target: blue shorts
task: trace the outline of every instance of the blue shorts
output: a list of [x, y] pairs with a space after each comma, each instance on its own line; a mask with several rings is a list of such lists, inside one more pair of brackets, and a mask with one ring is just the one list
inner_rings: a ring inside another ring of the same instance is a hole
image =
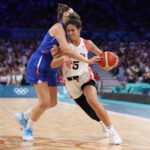
[[48, 82], [48, 86], [56, 86], [58, 85], [58, 81], [57, 72], [58, 68], [56, 69], [52, 69], [50, 68], [50, 64], [52, 60], [53, 59], [48, 56], [50, 55], [44, 55], [38, 52], [36, 52], [30, 57], [27, 67], [26, 78], [26, 82], [32, 84], [37, 84], [39, 82]]

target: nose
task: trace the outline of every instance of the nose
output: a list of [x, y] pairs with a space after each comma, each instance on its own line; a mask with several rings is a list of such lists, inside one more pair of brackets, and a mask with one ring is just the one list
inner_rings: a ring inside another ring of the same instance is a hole
[[70, 37], [73, 33], [70, 31], [68, 35], [70, 35]]

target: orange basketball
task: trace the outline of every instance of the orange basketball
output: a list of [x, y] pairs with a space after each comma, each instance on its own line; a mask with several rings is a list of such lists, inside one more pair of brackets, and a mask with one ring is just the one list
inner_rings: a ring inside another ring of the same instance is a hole
[[116, 54], [108, 51], [106, 51], [102, 53], [101, 52], [100, 57], [102, 57], [101, 61], [98, 62], [99, 66], [104, 70], [111, 70], [116, 66], [118, 62], [118, 58]]

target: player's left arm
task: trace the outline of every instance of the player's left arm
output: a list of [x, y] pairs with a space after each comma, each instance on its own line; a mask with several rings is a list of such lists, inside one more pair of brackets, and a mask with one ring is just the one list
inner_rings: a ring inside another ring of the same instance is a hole
[[59, 54], [58, 54], [54, 56], [52, 61], [50, 65], [52, 69], [57, 68], [64, 62], [64, 57], [66, 56], [61, 56], [60, 58]]
[[61, 65], [62, 65], [63, 62], [65, 62], [68, 68], [71, 68], [72, 63], [73, 64], [72, 60], [68, 57], [69, 56], [63, 55], [62, 51], [60, 51], [58, 47], [54, 45], [52, 49], [51, 50], [51, 54], [53, 58], [51, 63], [50, 66], [52, 69], [59, 67]]
[[[87, 40], [85, 41], [88, 48], [90, 50], [94, 53], [99, 56], [103, 51], [98, 48], [91, 40]], [[113, 65], [115, 66], [119, 65], [118, 64], [119, 59], [117, 55], [116, 56], [116, 63]]]
[[90, 50], [94, 53], [99, 56], [103, 51], [98, 48], [91, 40], [85, 40], [87, 46], [89, 50]]
[[71, 59], [67, 56], [66, 55], [62, 56], [61, 56], [57, 54], [57, 55], [54, 56], [50, 66], [51, 66], [52, 69], [56, 68], [62, 65], [62, 63], [66, 63], [67, 66], [70, 70], [71, 66], [71, 65], [73, 65], [73, 63]]

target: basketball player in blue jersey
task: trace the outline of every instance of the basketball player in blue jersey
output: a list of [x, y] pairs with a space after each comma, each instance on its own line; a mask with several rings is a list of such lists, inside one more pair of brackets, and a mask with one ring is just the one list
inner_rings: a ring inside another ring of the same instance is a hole
[[[53, 70], [50, 66], [52, 59], [53, 59], [54, 51], [51, 51], [53, 45], [59, 45], [60, 48], [63, 49], [63, 53], [75, 59], [88, 63], [94, 63], [100, 60], [100, 58], [99, 57], [95, 57], [89, 60], [85, 58], [76, 52], [71, 49], [68, 45], [64, 28], [64, 23], [68, 20], [70, 15], [77, 15], [73, 10], [66, 5], [62, 4], [59, 4], [58, 7], [57, 11], [57, 15], [59, 22], [59, 23], [54, 24], [48, 31], [44, 38], [39, 47], [29, 60], [27, 67], [26, 80], [27, 83], [33, 84], [37, 94], [39, 102], [35, 107], [31, 108], [25, 112], [23, 113], [16, 113], [14, 117], [15, 117], [16, 121], [20, 124], [22, 131], [22, 136], [23, 140], [30, 141], [34, 140], [33, 139], [33, 126], [46, 109], [56, 106], [57, 102], [57, 68]], [[66, 58], [65, 60], [68, 64], [72, 62], [70, 60]]]
[[[70, 68], [67, 67], [65, 62], [63, 62], [63, 57], [67, 57], [66, 56], [62, 56], [62, 58], [59, 56], [59, 50], [55, 45], [54, 50], [56, 51], [56, 55], [55, 55], [51, 65], [52, 68], [59, 67], [57, 66], [62, 64], [62, 70], [66, 89], [71, 98], [93, 119], [101, 123], [102, 129], [102, 133], [104, 137], [108, 137], [110, 133], [110, 136], [113, 144], [121, 144], [122, 142], [121, 138], [120, 138], [112, 124], [107, 113], [101, 104], [98, 100], [95, 84], [96, 84], [93, 73], [91, 71], [90, 67], [86, 63], [70, 58], [74, 63]], [[102, 52], [92, 41], [88, 40], [86, 40], [80, 37], [81, 27], [82, 29], [82, 24], [80, 19], [76, 17], [71, 19], [65, 23], [67, 35], [68, 35], [68, 44], [72, 49], [77, 51], [78, 53], [84, 55], [86, 58], [88, 55], [88, 51], [90, 50], [96, 54], [96, 55], [100, 55]], [[116, 58], [116, 64], [114, 65], [117, 65], [117, 60]], [[102, 121], [99, 120], [101, 119]]]

